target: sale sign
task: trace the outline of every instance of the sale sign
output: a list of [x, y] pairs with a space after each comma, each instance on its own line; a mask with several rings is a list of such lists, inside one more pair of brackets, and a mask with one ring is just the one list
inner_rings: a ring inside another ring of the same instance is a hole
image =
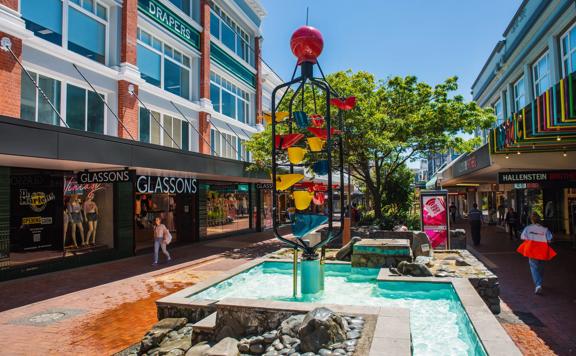
[[449, 230], [449, 225], [447, 199], [447, 191], [429, 191], [421, 193], [421, 212], [422, 228], [431, 241], [432, 248], [442, 245], [446, 246], [448, 244]]

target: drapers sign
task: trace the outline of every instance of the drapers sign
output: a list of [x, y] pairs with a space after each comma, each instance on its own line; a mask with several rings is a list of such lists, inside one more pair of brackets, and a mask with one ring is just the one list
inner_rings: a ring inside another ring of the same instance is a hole
[[100, 183], [109, 183], [130, 182], [132, 179], [133, 171], [125, 170], [118, 170], [116, 171], [92, 171], [88, 172], [86, 171], [77, 173], [77, 181], [79, 184]]
[[501, 184], [533, 183], [552, 182], [576, 182], [576, 171], [564, 170], [566, 171], [537, 171], [515, 172], [500, 172], [498, 175], [498, 182]]
[[139, 10], [158, 23], [193, 47], [199, 50], [200, 44], [200, 35], [198, 31], [187, 23], [187, 21], [178, 16], [171, 10], [157, 0], [138, 0], [138, 4]]
[[197, 193], [197, 188], [198, 184], [196, 178], [167, 177], [149, 176], [142, 175], [144, 176], [137, 176], [136, 181], [136, 188], [139, 193], [147, 193], [151, 194], [156, 193], [168, 193], [177, 194], [184, 193], [193, 194]]

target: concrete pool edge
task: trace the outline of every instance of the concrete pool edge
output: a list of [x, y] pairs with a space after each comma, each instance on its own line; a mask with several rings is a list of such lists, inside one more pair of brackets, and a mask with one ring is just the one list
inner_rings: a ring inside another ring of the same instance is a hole
[[[415, 277], [397, 276], [391, 275], [388, 269], [381, 268], [377, 280], [385, 281], [451, 283], [480, 341], [489, 355], [521, 355], [520, 351], [467, 279], [459, 278]], [[258, 305], [254, 307], [254, 299], [224, 299], [220, 301], [214, 300], [190, 300], [189, 297], [265, 262], [293, 262], [288, 259], [272, 259], [266, 256], [248, 262], [237, 267], [161, 299], [156, 302], [159, 319], [175, 316], [172, 307], [179, 307], [193, 310], [197, 313], [190, 315], [185, 315], [194, 319], [203, 318], [216, 311], [218, 305], [228, 305], [233, 301], [241, 306], [255, 308], [263, 308], [262, 306], [285, 308], [289, 305], [294, 305], [290, 309], [308, 308], [315, 303], [305, 303], [266, 301], [259, 300]], [[376, 350], [398, 350], [398, 355], [410, 355], [411, 342], [408, 338], [408, 353], [400, 353], [406, 349], [406, 343], [404, 339], [390, 336], [394, 329], [390, 329], [388, 316], [382, 316], [376, 326], [373, 343], [381, 345], [370, 349], [370, 356], [379, 356], [385, 354]], [[344, 307], [348, 310], [359, 308], [381, 308], [375, 307], [368, 307], [341, 305], [335, 307], [335, 310], [340, 310]], [[326, 261], [327, 264], [350, 264], [346, 262]], [[408, 317], [408, 336], [410, 334]], [[380, 309], [391, 309], [384, 307]], [[391, 355], [387, 351], [386, 355]]]

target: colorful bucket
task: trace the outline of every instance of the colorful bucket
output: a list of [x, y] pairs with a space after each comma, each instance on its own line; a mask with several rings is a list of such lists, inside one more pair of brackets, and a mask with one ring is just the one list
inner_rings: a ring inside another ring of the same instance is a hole
[[[289, 113], [285, 111], [279, 111], [281, 112], [276, 112], [276, 121], [277, 123], [283, 121], [287, 116], [288, 118]], [[267, 124], [270, 125], [272, 122], [272, 118], [271, 114], [267, 113], [266, 113], [262, 115], [262, 116]]]
[[292, 146], [305, 136], [304, 135], [299, 133], [298, 133], [293, 134], [277, 135], [275, 137], [275, 145], [277, 149], [287, 149], [287, 148]]
[[327, 175], [329, 171], [329, 164], [328, 160], [322, 160], [315, 162], [313, 165], [313, 170], [315, 174], [320, 175]]
[[286, 190], [304, 178], [304, 174], [281, 174], [276, 176], [276, 189], [280, 191]]
[[314, 191], [313, 203], [316, 205], [320, 205], [324, 204], [325, 200], [325, 195], [324, 191], [316, 191], [315, 193]]
[[310, 122], [309, 118], [305, 112], [301, 111], [296, 111], [295, 113], [294, 111], [294, 116], [296, 123], [299, 128], [304, 129], [309, 127]]
[[[324, 140], [328, 139], [327, 138], [328, 130], [324, 128], [310, 127], [308, 127], [307, 130], [316, 136]], [[331, 131], [331, 136], [337, 135], [340, 134], [340, 131], [333, 128], [331, 128], [330, 133]]]
[[325, 121], [323, 116], [315, 114], [310, 116], [310, 120], [313, 126], [316, 127], [322, 127]]
[[325, 141], [317, 137], [311, 137], [307, 138], [307, 141], [311, 151], [316, 152], [322, 151], [323, 147], [324, 147]]
[[295, 202], [295, 206], [297, 210], [305, 210], [309, 207], [313, 197], [313, 193], [311, 193], [307, 191], [294, 191], [293, 194]]
[[298, 238], [302, 238], [317, 229], [328, 221], [328, 217], [324, 216], [325, 215], [296, 213], [294, 217], [293, 221], [291, 225], [293, 235]]
[[291, 164], [300, 164], [304, 159], [305, 155], [307, 152], [307, 150], [303, 148], [299, 147], [289, 147], [287, 150], [288, 154], [288, 158]]

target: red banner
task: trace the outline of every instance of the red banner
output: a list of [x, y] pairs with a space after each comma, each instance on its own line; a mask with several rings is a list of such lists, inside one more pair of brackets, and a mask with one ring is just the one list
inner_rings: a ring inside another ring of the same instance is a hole
[[447, 246], [449, 229], [448, 220], [448, 215], [447, 196], [446, 192], [427, 192], [422, 195], [421, 213], [423, 230], [427, 235], [431, 241], [432, 248], [442, 245]]

